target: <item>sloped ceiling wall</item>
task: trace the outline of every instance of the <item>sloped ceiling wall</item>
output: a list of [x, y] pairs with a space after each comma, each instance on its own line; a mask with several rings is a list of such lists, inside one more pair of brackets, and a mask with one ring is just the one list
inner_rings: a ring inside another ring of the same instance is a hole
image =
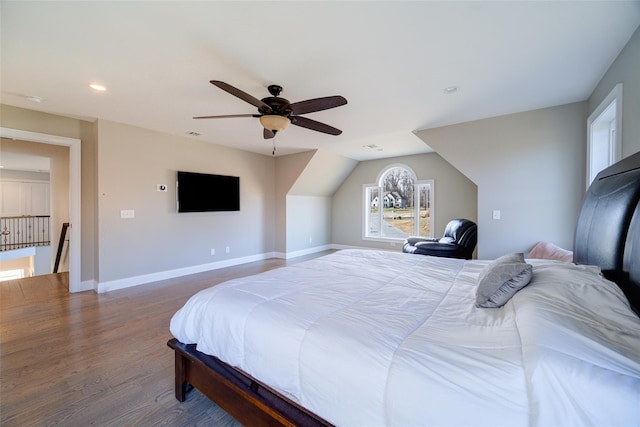
[[312, 156], [302, 172], [298, 177], [289, 190], [287, 195], [306, 196], [312, 196], [327, 197], [332, 196], [346, 178], [352, 171], [358, 163], [358, 161], [321, 150], [316, 150], [314, 155]]

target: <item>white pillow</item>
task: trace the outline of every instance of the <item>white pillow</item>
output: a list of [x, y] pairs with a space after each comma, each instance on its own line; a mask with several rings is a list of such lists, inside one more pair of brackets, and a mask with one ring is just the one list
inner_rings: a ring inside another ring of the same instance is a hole
[[476, 307], [495, 308], [503, 306], [514, 294], [524, 287], [530, 282], [532, 275], [532, 265], [524, 263], [524, 253], [516, 253], [503, 256], [493, 261], [485, 267], [479, 277], [478, 285], [476, 293]]

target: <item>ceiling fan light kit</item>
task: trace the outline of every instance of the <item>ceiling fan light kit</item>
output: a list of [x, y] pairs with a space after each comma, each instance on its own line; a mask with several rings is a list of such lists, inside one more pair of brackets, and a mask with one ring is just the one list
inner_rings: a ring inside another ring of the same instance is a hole
[[211, 80], [210, 83], [232, 95], [258, 108], [258, 114], [244, 114], [213, 116], [204, 116], [194, 117], [194, 119], [206, 119], [240, 117], [258, 117], [264, 129], [263, 135], [265, 139], [274, 138], [276, 133], [286, 129], [290, 124], [331, 135], [339, 135], [343, 132], [336, 128], [300, 115], [334, 108], [347, 104], [347, 100], [341, 96], [332, 96], [291, 103], [286, 99], [279, 97], [283, 87], [276, 85], [268, 85], [268, 91], [272, 96], [260, 100], [222, 81]]
[[278, 115], [274, 115], [270, 114], [271, 115], [264, 115], [259, 118], [260, 122], [265, 129], [275, 132], [276, 131], [280, 131], [284, 130], [288, 127], [291, 122], [287, 117]]

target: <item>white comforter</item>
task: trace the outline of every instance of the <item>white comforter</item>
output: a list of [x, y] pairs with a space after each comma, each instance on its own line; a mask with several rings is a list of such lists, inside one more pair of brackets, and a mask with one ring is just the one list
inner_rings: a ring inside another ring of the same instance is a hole
[[195, 295], [171, 320], [171, 333], [182, 343], [197, 343], [197, 349], [235, 366], [282, 392], [332, 423], [343, 426], [404, 426], [435, 425], [499, 426], [640, 425], [640, 320], [629, 310], [628, 303], [616, 285], [601, 278], [597, 268], [563, 263], [530, 261], [535, 264], [532, 282], [499, 310], [474, 307], [477, 277], [487, 262], [458, 260], [378, 251], [345, 250], [321, 258], [214, 286]]

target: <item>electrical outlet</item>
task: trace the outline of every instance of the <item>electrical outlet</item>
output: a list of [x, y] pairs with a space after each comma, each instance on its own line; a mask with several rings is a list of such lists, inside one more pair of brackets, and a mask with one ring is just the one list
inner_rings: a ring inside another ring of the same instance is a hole
[[131, 209], [132, 210], [121, 210], [121, 218], [124, 219], [130, 219], [135, 218], [135, 211]]
[[226, 248], [226, 252], [227, 254], [230, 253], [230, 248], [228, 245]]
[[213, 247], [210, 252], [210, 253], [213, 257], [215, 254], [215, 250]]

